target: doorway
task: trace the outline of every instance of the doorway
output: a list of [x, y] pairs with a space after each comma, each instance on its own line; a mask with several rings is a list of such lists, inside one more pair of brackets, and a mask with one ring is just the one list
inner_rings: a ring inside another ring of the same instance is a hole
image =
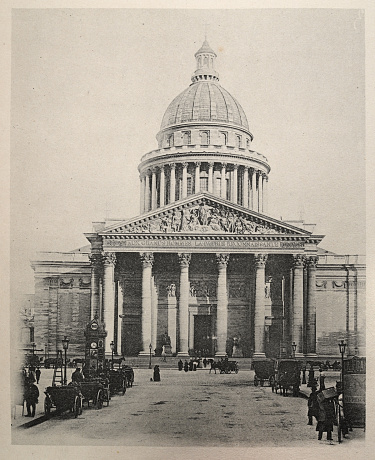
[[194, 349], [197, 354], [203, 357], [212, 355], [213, 353], [212, 325], [212, 315], [194, 315]]

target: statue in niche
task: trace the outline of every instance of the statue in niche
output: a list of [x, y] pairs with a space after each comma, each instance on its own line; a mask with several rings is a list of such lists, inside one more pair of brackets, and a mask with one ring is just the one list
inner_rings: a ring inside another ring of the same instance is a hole
[[194, 285], [191, 285], [190, 288], [190, 295], [191, 297], [195, 297], [197, 296], [197, 292]]
[[168, 297], [175, 297], [176, 295], [176, 285], [173, 283], [171, 284], [167, 287], [168, 295]]
[[271, 289], [272, 277], [268, 277], [267, 282], [265, 284], [265, 298], [270, 298], [271, 296]]

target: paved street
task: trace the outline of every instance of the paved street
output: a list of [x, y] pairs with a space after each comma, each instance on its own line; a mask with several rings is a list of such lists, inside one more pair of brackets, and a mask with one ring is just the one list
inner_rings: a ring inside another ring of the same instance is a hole
[[[209, 374], [208, 369], [185, 373], [174, 370], [161, 369], [161, 382], [151, 382], [152, 371], [147, 369], [135, 369], [135, 383], [133, 388], [129, 388], [124, 396], [117, 395], [112, 398], [109, 406], [100, 410], [84, 408], [82, 415], [76, 419], [68, 412], [29, 429], [17, 428], [20, 424], [30, 420], [19, 415], [13, 421], [13, 444], [66, 445], [168, 446], [227, 447], [273, 446], [306, 447], [319, 445], [315, 428], [307, 425], [307, 401], [303, 398], [284, 397], [272, 393], [270, 387], [253, 387], [253, 371], [243, 370], [236, 374]], [[350, 439], [339, 445], [335, 441], [335, 447], [330, 446], [325, 439], [319, 443], [333, 449], [342, 449], [355, 445], [359, 448], [364, 442], [365, 433], [360, 429], [356, 429], [350, 434]], [[52, 371], [44, 371], [39, 387], [41, 393], [37, 413], [41, 413], [43, 409], [44, 387], [50, 384]]]

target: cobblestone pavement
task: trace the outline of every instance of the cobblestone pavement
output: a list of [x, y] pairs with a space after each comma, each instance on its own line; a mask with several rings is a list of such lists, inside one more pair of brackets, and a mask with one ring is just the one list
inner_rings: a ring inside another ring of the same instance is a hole
[[[68, 445], [158, 446], [253, 447], [257, 446], [320, 447], [341, 450], [354, 445], [360, 448], [364, 443], [365, 434], [363, 429], [354, 429], [349, 438], [339, 445], [334, 433], [334, 448], [325, 440], [318, 442], [315, 427], [307, 426], [307, 403], [305, 398], [282, 397], [273, 393], [269, 387], [253, 387], [253, 371], [241, 371], [237, 374], [210, 374], [208, 370], [184, 373], [176, 370], [162, 370], [160, 382], [149, 381], [153, 371], [146, 369], [135, 369], [135, 385], [129, 388], [124, 396], [116, 395], [112, 398], [109, 406], [99, 410], [85, 407], [82, 414], [76, 419], [68, 412], [28, 429], [16, 427], [29, 420], [18, 415], [13, 421], [12, 444], [51, 445], [63, 444]], [[44, 397], [43, 393], [44, 387], [50, 384], [49, 371], [45, 371], [39, 386], [41, 394], [39, 401], [37, 415], [42, 413]]]

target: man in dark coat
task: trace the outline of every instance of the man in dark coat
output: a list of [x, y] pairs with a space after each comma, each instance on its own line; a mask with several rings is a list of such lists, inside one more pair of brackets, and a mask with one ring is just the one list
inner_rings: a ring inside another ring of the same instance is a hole
[[38, 402], [39, 395], [39, 391], [37, 387], [34, 383], [30, 382], [29, 382], [26, 387], [25, 392], [25, 397], [27, 412], [26, 416], [31, 417], [35, 417], [36, 405]]
[[38, 367], [35, 372], [36, 379], [36, 383], [39, 384], [40, 377], [41, 375], [41, 371], [39, 367]]
[[318, 396], [319, 411], [318, 414], [318, 421], [316, 429], [319, 433], [317, 438], [321, 441], [323, 432], [327, 432], [327, 440], [332, 441], [333, 424], [335, 423], [336, 417], [335, 408], [334, 403], [332, 399], [326, 399], [320, 400]]
[[181, 359], [178, 361], [178, 367], [179, 371], [182, 371], [183, 367], [183, 363]]
[[308, 399], [308, 425], [312, 425], [313, 423], [313, 417], [317, 418], [318, 420], [319, 406], [317, 399], [317, 396], [316, 387], [312, 385], [311, 392], [311, 393]]
[[84, 378], [80, 370], [80, 368], [76, 368], [76, 369], [72, 375], [72, 382], [79, 384], [80, 383], [84, 380]]

